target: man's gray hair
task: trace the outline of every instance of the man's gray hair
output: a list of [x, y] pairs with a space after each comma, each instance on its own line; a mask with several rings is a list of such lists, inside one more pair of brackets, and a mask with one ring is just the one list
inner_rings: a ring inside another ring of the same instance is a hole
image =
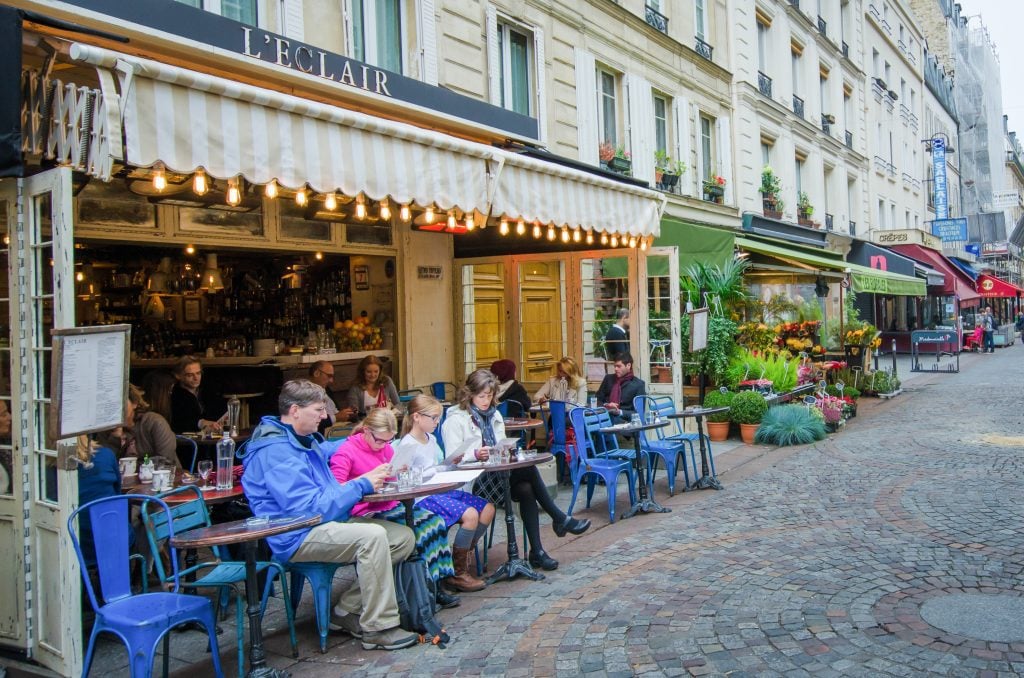
[[292, 405], [296, 405], [301, 408], [314, 404], [326, 403], [327, 395], [322, 387], [306, 379], [295, 379], [285, 383], [282, 387], [278, 402], [279, 412], [281, 416], [287, 415]]

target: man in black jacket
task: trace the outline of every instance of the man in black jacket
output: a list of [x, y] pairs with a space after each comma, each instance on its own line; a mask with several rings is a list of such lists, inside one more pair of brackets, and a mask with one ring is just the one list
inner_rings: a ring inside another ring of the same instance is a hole
[[644, 382], [633, 374], [633, 358], [628, 351], [619, 353], [615, 358], [613, 373], [605, 376], [597, 392], [598, 405], [606, 408], [614, 421], [619, 422], [628, 422], [635, 411], [633, 407], [633, 401], [635, 397], [646, 393]]
[[630, 348], [629, 343], [629, 312], [627, 308], [620, 308], [616, 313], [617, 321], [607, 331], [604, 339], [605, 353], [605, 357], [610, 360], [614, 360], [619, 353], [628, 352]]

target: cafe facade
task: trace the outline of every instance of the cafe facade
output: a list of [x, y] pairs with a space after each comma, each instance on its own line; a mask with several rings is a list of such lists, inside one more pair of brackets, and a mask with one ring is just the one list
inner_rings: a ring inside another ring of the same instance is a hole
[[[21, 2], [2, 8], [8, 60], [17, 64], [17, 148], [4, 148], [0, 200], [7, 272], [2, 399], [14, 417], [9, 439], [0, 443], [6, 486], [0, 486], [0, 571], [16, 575], [0, 605], [0, 644], [64, 675], [81, 671], [80, 579], [64, 523], [77, 502], [77, 477], [71, 442], [49, 437], [50, 331], [80, 325], [132, 323], [132, 370], [167, 368], [182, 351], [198, 353], [213, 367], [242, 369], [272, 359], [285, 378], [301, 375], [315, 359], [331, 360], [341, 376], [369, 353], [389, 359], [400, 388], [451, 380], [498, 357], [523, 356], [524, 380], [539, 379], [563, 353], [597, 353], [595, 335], [602, 309], [617, 305], [639, 309], [648, 256], [676, 262], [675, 251], [654, 249], [665, 198], [641, 185], [521, 149], [538, 143], [537, 120], [407, 77], [175, 2]], [[609, 281], [604, 262], [624, 261], [627, 275]], [[678, 313], [678, 266], [672, 263], [664, 277], [675, 281], [674, 313]]]

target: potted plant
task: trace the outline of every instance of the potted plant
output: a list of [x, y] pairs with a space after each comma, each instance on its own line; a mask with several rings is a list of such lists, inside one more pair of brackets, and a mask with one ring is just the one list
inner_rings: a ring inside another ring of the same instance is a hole
[[599, 145], [599, 161], [607, 167], [614, 157], [615, 155], [615, 147], [611, 142], [606, 140]]
[[671, 190], [677, 185], [680, 176], [686, 171], [687, 167], [685, 163], [681, 161], [676, 161], [666, 154], [668, 152], [658, 149], [655, 153], [655, 179], [658, 187], [664, 190]]
[[612, 158], [607, 162], [608, 168], [614, 171], [625, 174], [629, 173], [631, 166], [631, 158], [629, 152], [625, 150], [624, 146], [620, 145], [615, 147]]
[[780, 180], [771, 167], [767, 165], [762, 169], [760, 190], [762, 194], [763, 204], [763, 210], [766, 217], [779, 219], [782, 215], [782, 208], [780, 203], [779, 194], [781, 190], [781, 184]]
[[810, 226], [814, 225], [811, 219], [814, 209], [806, 192], [800, 191], [798, 195], [797, 211], [798, 217], [798, 221], [801, 225]]
[[761, 394], [755, 391], [743, 391], [736, 394], [732, 401], [730, 412], [731, 421], [740, 425], [741, 436], [745, 444], [753, 444], [755, 435], [760, 423], [768, 409], [767, 402]]
[[711, 202], [721, 203], [723, 199], [726, 182], [725, 178], [719, 175], [714, 175], [703, 181], [704, 200]]
[[[730, 422], [730, 411], [707, 415], [706, 422], [707, 433], [711, 441], [716, 442], [724, 441], [728, 438]], [[724, 388], [710, 391], [705, 396], [702, 406], [706, 408], [723, 407], [731, 406], [735, 393]]]
[[820, 410], [796, 404], [789, 404], [771, 408], [766, 414], [755, 436], [755, 443], [782, 446], [807, 444], [824, 439], [826, 435], [825, 421], [818, 414]]

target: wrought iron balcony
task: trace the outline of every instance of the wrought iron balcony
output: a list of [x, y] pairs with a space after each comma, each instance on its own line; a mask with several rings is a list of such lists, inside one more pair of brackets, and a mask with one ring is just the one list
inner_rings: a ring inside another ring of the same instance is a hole
[[650, 6], [645, 6], [645, 18], [646, 22], [660, 32], [667, 34], [668, 22], [668, 18]]
[[850, 130], [845, 130], [845, 144], [848, 148], [853, 149], [853, 134]]
[[833, 215], [826, 213], [825, 216], [825, 231], [834, 231], [834, 222]]
[[695, 38], [695, 51], [701, 56], [707, 60], [712, 62], [713, 47], [698, 37], [699, 38]]
[[856, 222], [852, 220], [848, 222], [849, 230], [849, 234], [852, 235], [856, 235]]
[[758, 74], [758, 87], [761, 94], [769, 98], [772, 98], [772, 79], [764, 73], [759, 71]]
[[827, 37], [827, 23], [824, 18], [819, 15], [817, 18], [817, 27], [820, 34]]
[[794, 94], [793, 97], [793, 112], [801, 118], [804, 118], [804, 100], [798, 96]]
[[821, 128], [824, 133], [831, 136], [831, 124], [835, 117], [825, 114], [821, 114]]

